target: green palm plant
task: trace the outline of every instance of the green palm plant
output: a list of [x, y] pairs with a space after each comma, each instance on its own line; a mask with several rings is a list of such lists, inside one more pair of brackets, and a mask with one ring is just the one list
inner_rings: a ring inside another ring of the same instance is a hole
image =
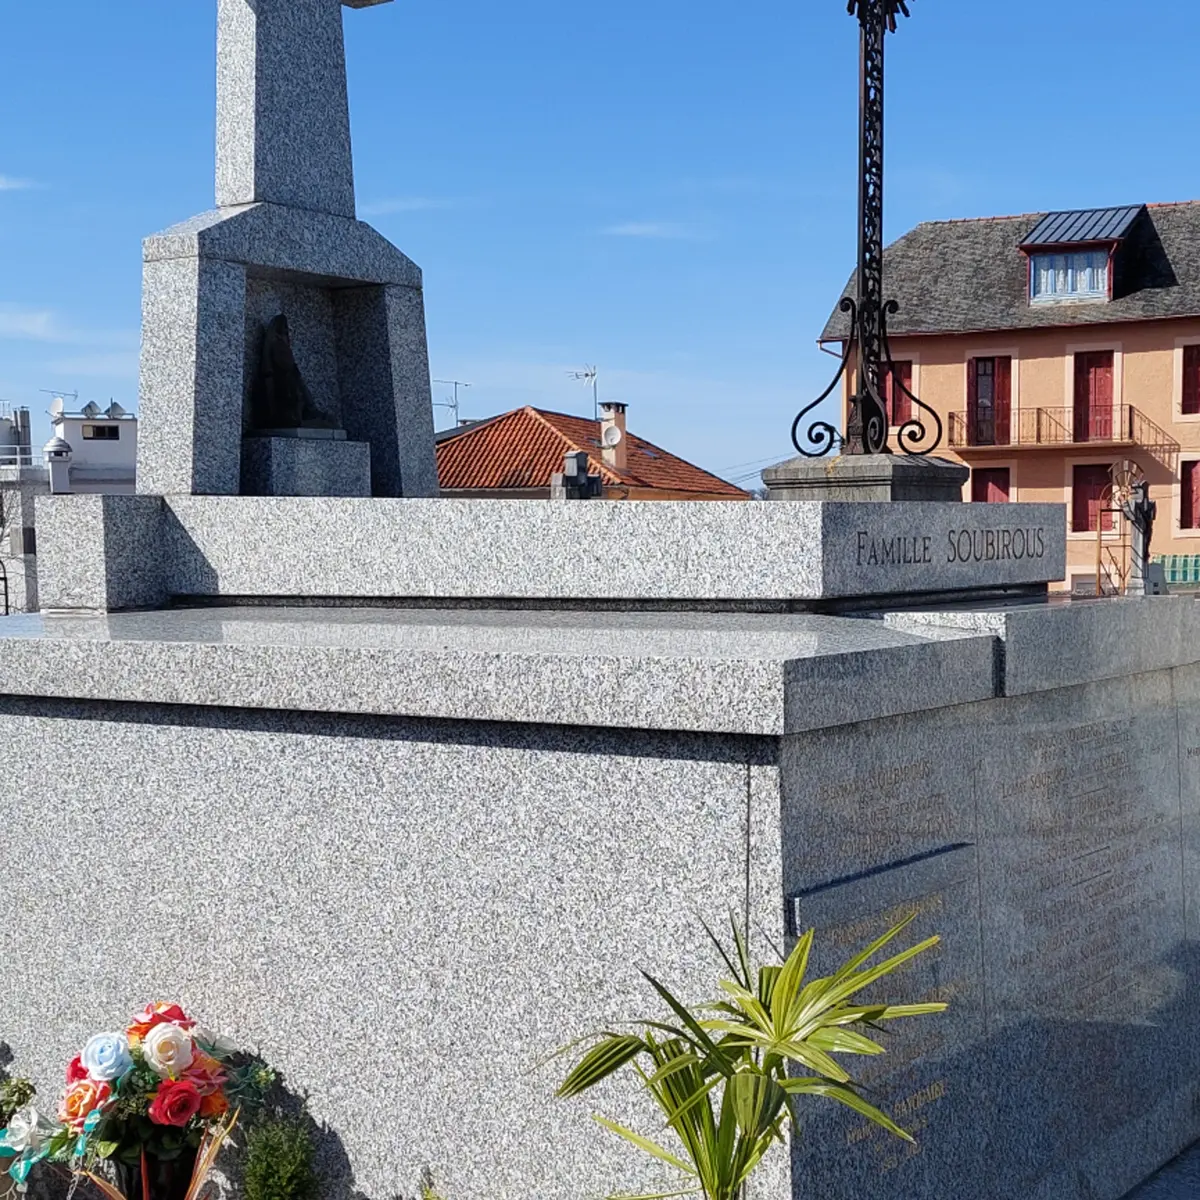
[[[885, 1048], [861, 1030], [877, 1028], [881, 1022], [942, 1012], [945, 1003], [898, 1005], [852, 1003], [859, 993], [938, 943], [936, 935], [871, 966], [872, 960], [911, 923], [911, 916], [828, 976], [806, 980], [815, 932], [808, 930], [782, 965], [752, 966], [744, 935], [732, 919], [734, 954], [705, 926], [732, 978], [720, 979], [723, 1000], [689, 1008], [652, 976], [641, 972], [670, 1011], [673, 1019], [636, 1021], [637, 1033], [603, 1032], [583, 1041], [595, 1041], [557, 1090], [560, 1097], [578, 1096], [631, 1065], [679, 1141], [676, 1151], [598, 1114], [597, 1122], [682, 1175], [678, 1189], [622, 1197], [618, 1200], [665, 1200], [669, 1197], [698, 1196], [706, 1200], [741, 1200], [746, 1183], [774, 1143], [783, 1142], [788, 1121], [798, 1126], [797, 1098], [805, 1096], [823, 1097], [842, 1103], [902, 1139], [914, 1140], [887, 1115], [865, 1100], [833, 1054], [879, 1055]], [[793, 1074], [792, 1063], [798, 1063], [807, 1074]]]

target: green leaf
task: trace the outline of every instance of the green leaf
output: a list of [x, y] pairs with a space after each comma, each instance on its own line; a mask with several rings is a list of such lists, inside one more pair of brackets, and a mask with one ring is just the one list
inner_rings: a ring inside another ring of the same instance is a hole
[[856, 1031], [836, 1027], [819, 1029], [810, 1034], [807, 1040], [809, 1045], [833, 1053], [847, 1053], [863, 1055], [877, 1055], [885, 1053], [884, 1047]]
[[100, 1158], [109, 1159], [115, 1154], [121, 1142], [114, 1140], [98, 1140], [91, 1143], [92, 1147]]
[[609, 1077], [647, 1048], [643, 1038], [632, 1035], [615, 1035], [604, 1040], [587, 1053], [577, 1066], [572, 1070], [557, 1091], [559, 1097], [570, 1098], [578, 1095]]
[[695, 1169], [670, 1153], [656, 1143], [603, 1116], [595, 1115], [593, 1119], [606, 1128], [624, 1138], [646, 1153], [692, 1177], [698, 1175]]
[[802, 1079], [780, 1080], [780, 1087], [790, 1094], [801, 1094], [827, 1097], [835, 1100], [853, 1109], [890, 1132], [908, 1142], [914, 1143], [914, 1139], [881, 1111], [870, 1104], [847, 1086], [821, 1081], [814, 1081]]
[[739, 1129], [750, 1138], [757, 1139], [763, 1136], [775, 1123], [779, 1110], [784, 1104], [785, 1094], [773, 1079], [756, 1073], [740, 1072], [726, 1083]]
[[771, 999], [771, 1016], [777, 1029], [782, 1031], [789, 1020], [795, 1002], [803, 984], [814, 939], [814, 931], [810, 929], [799, 940], [782, 968]]

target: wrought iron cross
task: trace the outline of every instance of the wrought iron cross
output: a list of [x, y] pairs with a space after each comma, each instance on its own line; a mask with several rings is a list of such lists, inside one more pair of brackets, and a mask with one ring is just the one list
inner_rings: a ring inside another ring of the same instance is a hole
[[[850, 317], [850, 332], [839, 371], [824, 393], [800, 412], [793, 425], [792, 440], [798, 451], [808, 457], [821, 457], [836, 445], [850, 455], [891, 453], [888, 441], [889, 418], [883, 387], [886, 370], [891, 376], [893, 401], [903, 394], [911, 401], [913, 416], [897, 430], [899, 449], [910, 454], [929, 453], [942, 442], [942, 420], [910, 391], [894, 370], [887, 332], [887, 317], [899, 311], [898, 303], [884, 300], [883, 255], [884, 121], [884, 56], [886, 33], [896, 31], [898, 14], [909, 15], [906, 0], [849, 0], [847, 12], [858, 17], [860, 28], [860, 106], [859, 239], [856, 298], [844, 297], [839, 308]], [[833, 393], [854, 359], [854, 394], [850, 397], [847, 427], [844, 436], [829, 422], [815, 421], [800, 438], [802, 420]], [[929, 430], [917, 413], [928, 413], [936, 428]]]

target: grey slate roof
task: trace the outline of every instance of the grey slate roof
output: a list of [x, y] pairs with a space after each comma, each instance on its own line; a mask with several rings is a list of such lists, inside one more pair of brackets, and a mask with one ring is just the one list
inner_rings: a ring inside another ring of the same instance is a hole
[[1144, 209], [1144, 205], [1108, 209], [1056, 212], [1046, 216], [1023, 241], [1024, 246], [1059, 246], [1076, 243], [1090, 243], [1119, 240], [1125, 237]]
[[[1069, 326], [1200, 316], [1200, 201], [1149, 206], [1146, 217], [1137, 225], [1137, 247], [1116, 299], [1109, 302], [1029, 305], [1027, 260], [1018, 247], [1049, 214], [1040, 214], [921, 224], [886, 249], [884, 259], [885, 296], [899, 301], [902, 310], [888, 322], [891, 335], [981, 332]], [[848, 318], [835, 308], [820, 338], [839, 341], [848, 335]], [[853, 274], [842, 295], [854, 296], [856, 280]]]

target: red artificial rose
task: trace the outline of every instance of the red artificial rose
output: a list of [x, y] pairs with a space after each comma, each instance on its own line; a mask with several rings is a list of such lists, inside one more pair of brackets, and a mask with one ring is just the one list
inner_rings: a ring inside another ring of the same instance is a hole
[[151, 1121], [160, 1125], [183, 1127], [198, 1113], [202, 1102], [200, 1091], [193, 1082], [186, 1080], [166, 1080], [159, 1087], [156, 1095], [149, 1107], [148, 1114]]
[[167, 1023], [175, 1024], [186, 1030], [192, 1028], [195, 1022], [188, 1018], [182, 1008], [176, 1004], [159, 1003], [148, 1006], [134, 1017], [127, 1031], [131, 1043], [135, 1045], [145, 1038], [151, 1029], [160, 1024]]
[[83, 1066], [81, 1060], [81, 1056], [78, 1055], [73, 1058], [68, 1066], [66, 1074], [66, 1079], [67, 1083], [71, 1083], [89, 1078], [88, 1071]]

